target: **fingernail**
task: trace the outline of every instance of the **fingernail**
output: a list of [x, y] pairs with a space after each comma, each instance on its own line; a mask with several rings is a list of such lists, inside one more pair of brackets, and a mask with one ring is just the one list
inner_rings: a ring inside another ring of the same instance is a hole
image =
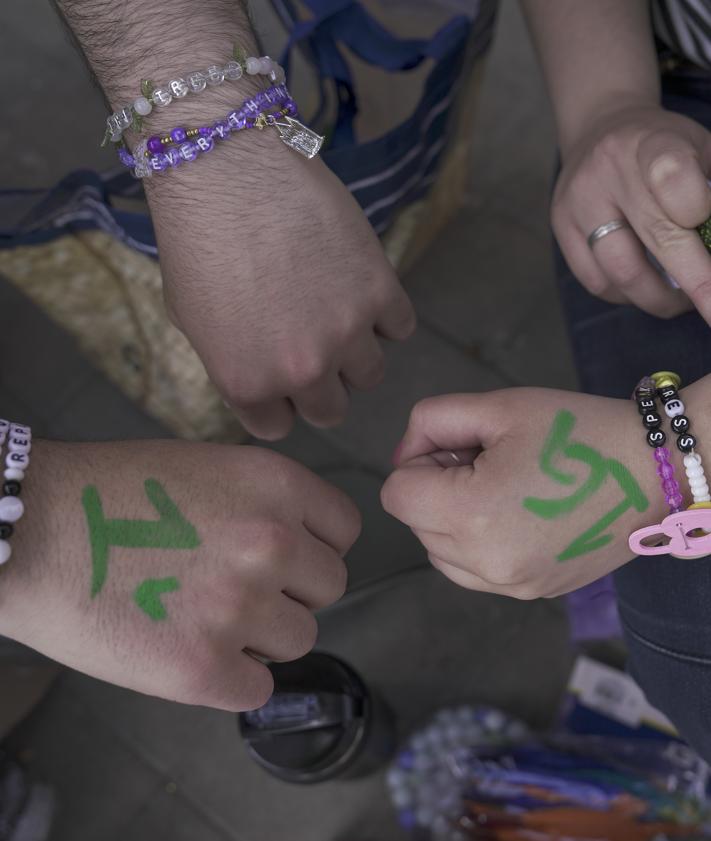
[[392, 463], [396, 468], [399, 464], [400, 457], [403, 447], [403, 440], [397, 446], [395, 450], [392, 455], [391, 460]]

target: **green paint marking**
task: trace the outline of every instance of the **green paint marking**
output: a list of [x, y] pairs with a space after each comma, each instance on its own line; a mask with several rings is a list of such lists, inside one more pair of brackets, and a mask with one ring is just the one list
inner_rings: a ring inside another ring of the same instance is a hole
[[643, 513], [649, 506], [649, 502], [629, 470], [618, 461], [606, 458], [589, 446], [569, 440], [575, 424], [575, 417], [568, 411], [562, 410], [557, 413], [541, 453], [539, 462], [542, 472], [561, 485], [570, 485], [574, 477], [555, 468], [552, 460], [558, 455], [586, 464], [589, 468], [589, 475], [580, 487], [567, 497], [554, 499], [544, 499], [528, 497], [523, 500], [524, 507], [535, 515], [543, 519], [553, 519], [573, 512], [598, 491], [610, 476], [614, 479], [624, 494], [623, 500], [577, 537], [556, 557], [560, 561], [566, 561], [594, 551], [608, 544], [615, 536], [610, 533], [604, 533], [614, 522], [631, 508]]
[[134, 593], [134, 600], [138, 607], [154, 621], [164, 620], [167, 616], [167, 612], [161, 598], [162, 594], [173, 592], [180, 589], [180, 582], [174, 577], [160, 579], [148, 579], [141, 583]]
[[106, 519], [98, 490], [93, 486], [84, 487], [82, 501], [88, 525], [92, 559], [92, 574], [91, 593], [92, 599], [101, 592], [108, 574], [108, 561], [111, 547], [158, 549], [193, 549], [200, 545], [200, 539], [194, 526], [184, 517], [158, 481], [154, 479], [147, 479], [144, 484], [146, 496], [159, 515], [159, 520], [138, 520]]

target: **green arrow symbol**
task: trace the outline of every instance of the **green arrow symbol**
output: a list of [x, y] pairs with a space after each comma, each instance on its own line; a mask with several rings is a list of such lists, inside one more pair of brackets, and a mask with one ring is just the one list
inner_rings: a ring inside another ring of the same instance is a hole
[[159, 579], [148, 579], [141, 583], [134, 593], [134, 600], [138, 607], [154, 621], [164, 620], [167, 616], [167, 611], [161, 600], [161, 595], [180, 589], [180, 582], [174, 577]]

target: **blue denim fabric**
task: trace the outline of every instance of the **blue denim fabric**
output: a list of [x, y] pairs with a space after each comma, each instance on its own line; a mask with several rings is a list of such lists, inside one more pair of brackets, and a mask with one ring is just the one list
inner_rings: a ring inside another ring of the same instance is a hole
[[[711, 558], [687, 562], [664, 556], [657, 558], [637, 558], [614, 574], [620, 612], [630, 652], [630, 671], [646, 692], [648, 699], [672, 720], [682, 734], [705, 759], [711, 763]], [[574, 278], [559, 252], [556, 256], [560, 289], [583, 390], [590, 393], [626, 399], [641, 376], [656, 370], [675, 370], [687, 384], [711, 372], [711, 328], [694, 312], [669, 320], [661, 320], [632, 308], [610, 305], [590, 296]], [[664, 103], [667, 108], [689, 116], [711, 129], [711, 75], [698, 71], [683, 71], [664, 79]]]

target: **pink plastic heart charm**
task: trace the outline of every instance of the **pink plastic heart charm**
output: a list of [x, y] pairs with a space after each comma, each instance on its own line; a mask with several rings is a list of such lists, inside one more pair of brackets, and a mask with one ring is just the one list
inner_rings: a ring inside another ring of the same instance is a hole
[[630, 549], [636, 554], [649, 556], [667, 554], [680, 558], [692, 559], [704, 557], [711, 554], [711, 509], [704, 508], [683, 511], [669, 515], [659, 524], [642, 528], [632, 533], [629, 538]]

